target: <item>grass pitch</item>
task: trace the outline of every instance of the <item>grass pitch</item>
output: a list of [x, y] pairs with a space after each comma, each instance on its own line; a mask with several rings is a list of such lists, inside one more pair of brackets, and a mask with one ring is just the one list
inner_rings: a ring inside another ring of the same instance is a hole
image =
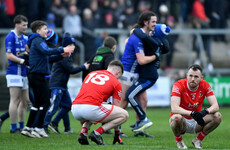
[[[62, 122], [59, 125], [59, 130], [63, 133], [59, 135], [52, 132], [51, 133], [48, 138], [41, 138], [43, 139], [25, 137], [19, 134], [10, 134], [10, 120], [8, 119], [5, 121], [2, 127], [2, 131], [0, 134], [0, 150], [77, 150], [81, 149], [104, 150], [124, 150], [137, 150], [141, 149], [145, 150], [164, 149], [177, 149], [174, 137], [169, 125], [169, 120], [170, 108], [147, 108], [147, 114], [153, 123], [151, 127], [146, 130], [148, 133], [154, 136], [154, 138], [139, 137], [135, 137], [129, 126], [135, 122], [135, 115], [133, 109], [128, 109], [130, 117], [126, 123], [122, 125], [123, 130], [128, 136], [128, 138], [122, 138], [124, 145], [112, 145], [113, 135], [102, 135], [105, 145], [106, 146], [99, 146], [89, 140], [91, 145], [87, 146], [83, 146], [79, 144], [77, 140], [81, 127], [80, 123], [74, 119], [70, 112], [71, 126], [72, 130], [75, 131], [75, 134], [64, 134], [63, 131], [64, 130]], [[230, 108], [220, 108], [223, 118], [222, 122], [218, 128], [207, 136], [203, 141], [203, 149], [230, 149], [230, 125], [229, 127], [230, 121]], [[191, 142], [195, 135], [190, 134], [186, 134], [182, 137], [185, 143], [190, 150], [194, 148]], [[89, 133], [100, 125], [93, 125], [89, 132]], [[0, 112], [1, 114], [4, 112]]]

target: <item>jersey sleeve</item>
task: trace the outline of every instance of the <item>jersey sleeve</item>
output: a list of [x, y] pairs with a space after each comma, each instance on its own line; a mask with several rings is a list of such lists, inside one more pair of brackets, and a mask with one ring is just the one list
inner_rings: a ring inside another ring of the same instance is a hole
[[133, 42], [135, 51], [135, 53], [144, 53], [144, 46], [142, 41], [141, 41], [137, 36]]
[[[113, 98], [120, 100], [121, 100], [121, 96], [122, 90], [121, 84], [120, 83], [116, 85], [112, 96], [113, 96]], [[119, 82], [119, 81], [118, 80], [118, 82]]]
[[171, 96], [179, 96], [180, 98], [182, 91], [182, 86], [177, 82], [175, 82], [172, 89]]
[[205, 81], [205, 83], [204, 81], [205, 85], [206, 95], [204, 96], [208, 97], [214, 95], [214, 93], [209, 83]]
[[13, 36], [9, 35], [8, 35], [5, 40], [5, 44], [6, 52], [13, 53], [15, 53], [15, 43], [14, 45], [15, 41], [15, 38]]

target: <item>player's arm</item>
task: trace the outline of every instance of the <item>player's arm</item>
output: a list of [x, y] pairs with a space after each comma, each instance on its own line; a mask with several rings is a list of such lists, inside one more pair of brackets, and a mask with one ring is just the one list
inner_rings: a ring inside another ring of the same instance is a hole
[[120, 100], [119, 99], [113, 98], [113, 105], [121, 107], [120, 106]]
[[137, 60], [140, 65], [148, 64], [149, 63], [157, 59], [156, 55], [149, 56], [145, 56], [145, 54], [143, 53], [136, 53]]
[[181, 98], [178, 96], [171, 96], [171, 112], [174, 114], [180, 114], [186, 116], [190, 116], [190, 115], [192, 111], [186, 110], [181, 107], [180, 108]]
[[25, 61], [25, 60], [16, 56], [12, 53], [8, 52], [6, 52], [6, 55], [7, 59], [11, 61], [19, 64], [23, 64]]
[[208, 96], [207, 99], [210, 105], [210, 107], [206, 109], [210, 114], [211, 112], [211, 114], [219, 111], [219, 106], [216, 98], [215, 95], [211, 95], [213, 96]]

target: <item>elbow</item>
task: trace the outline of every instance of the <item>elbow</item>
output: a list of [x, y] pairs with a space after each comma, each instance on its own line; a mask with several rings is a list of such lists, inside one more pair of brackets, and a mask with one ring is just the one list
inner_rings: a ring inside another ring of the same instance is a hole
[[145, 61], [143, 60], [138, 60], [138, 62], [140, 65], [144, 65], [145, 63]]

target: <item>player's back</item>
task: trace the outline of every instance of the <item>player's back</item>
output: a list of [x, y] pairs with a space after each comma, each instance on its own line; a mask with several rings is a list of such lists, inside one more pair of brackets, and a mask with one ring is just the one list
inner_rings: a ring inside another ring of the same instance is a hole
[[87, 104], [100, 106], [102, 102], [107, 100], [109, 97], [113, 95], [114, 91], [116, 88], [120, 83], [119, 82], [113, 74], [106, 70], [101, 70], [99, 71], [94, 71], [87, 75], [87, 77], [85, 78], [82, 86], [79, 93], [73, 102], [73, 104]]

